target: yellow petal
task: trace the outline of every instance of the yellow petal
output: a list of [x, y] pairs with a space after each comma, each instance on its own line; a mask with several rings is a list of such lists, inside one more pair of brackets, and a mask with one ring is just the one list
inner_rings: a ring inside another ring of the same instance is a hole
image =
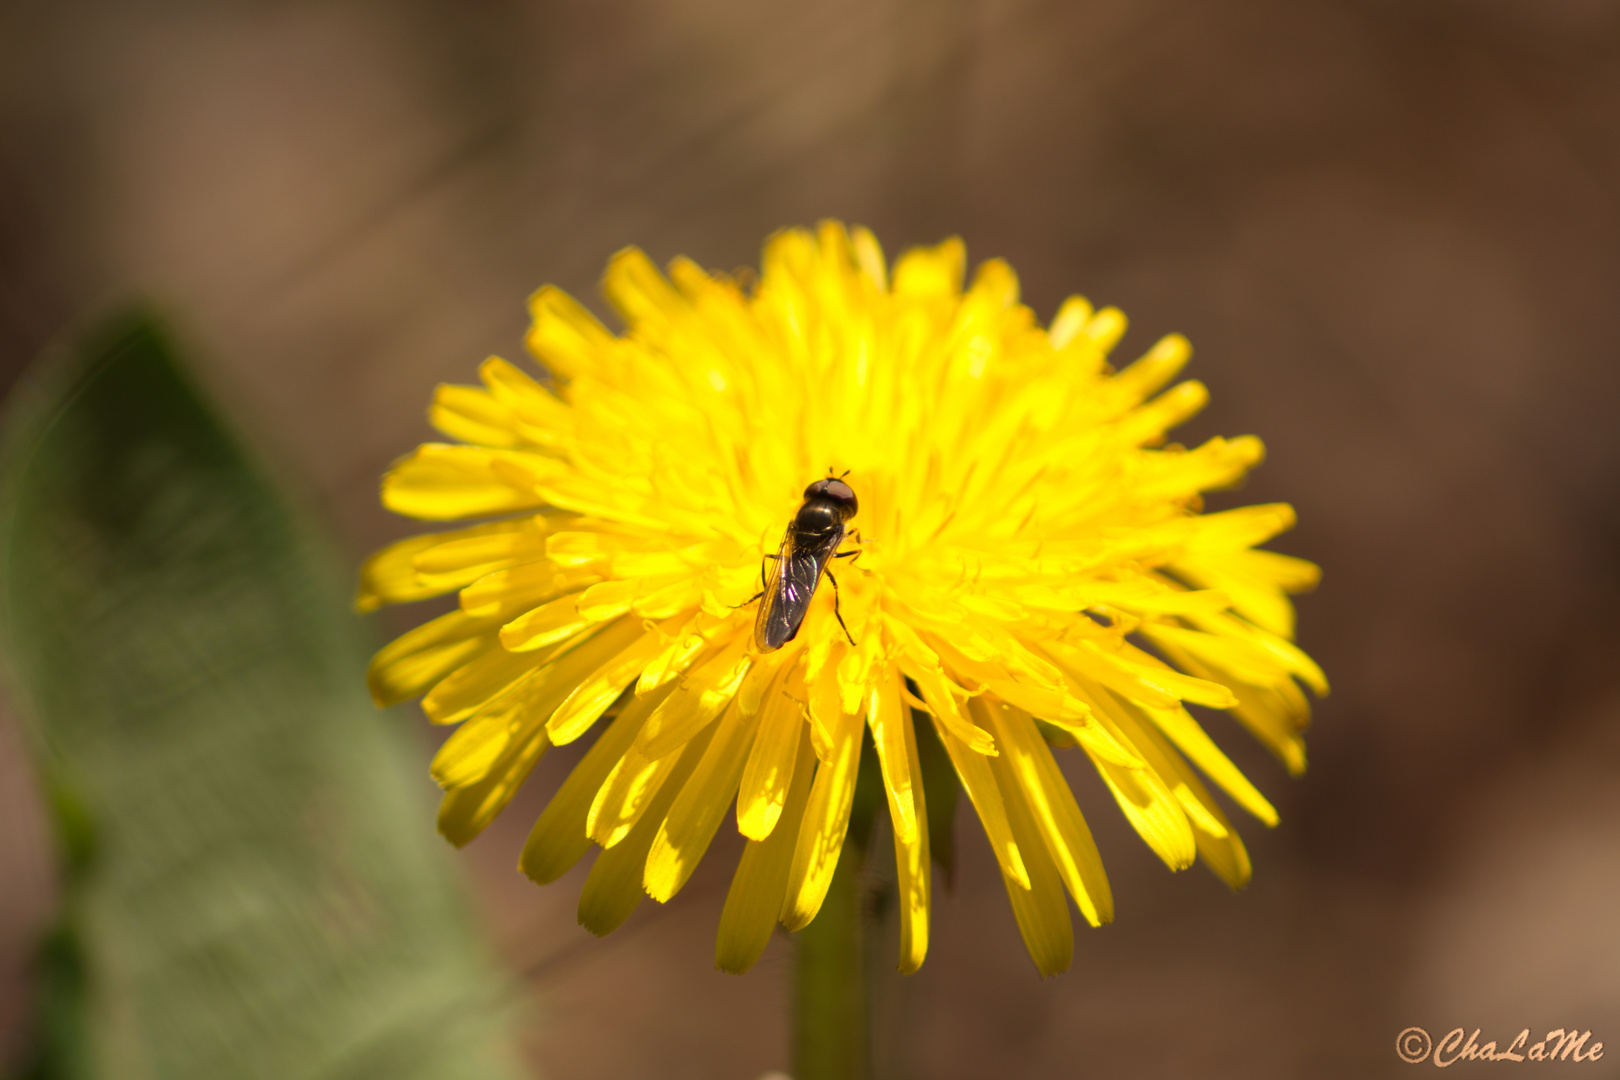
[[501, 644], [507, 649], [516, 652], [539, 649], [577, 635], [591, 625], [591, 621], [582, 616], [579, 610], [579, 594], [571, 594], [535, 607], [501, 627]]
[[[587, 835], [600, 845], [610, 849], [620, 843], [638, 823], [664, 784], [673, 773], [681, 755], [674, 752], [656, 760], [648, 759], [632, 745], [614, 766], [594, 796], [586, 821]], [[710, 733], [704, 732], [699, 735], [706, 741]]]
[[[1143, 627], [1143, 634], [1157, 645], [1170, 644], [1199, 658], [1206, 665], [1242, 681], [1261, 684], [1274, 682], [1287, 671], [1263, 648], [1253, 641], [1162, 624], [1150, 624]], [[1236, 702], [1229, 702], [1223, 707], [1230, 707]]]
[[805, 718], [803, 669], [796, 667], [775, 680], [760, 711], [759, 729], [743, 773], [737, 799], [738, 830], [751, 840], [762, 841], [769, 837], [778, 823], [788, 798], [791, 778], [796, 775], [796, 757], [808, 734]]
[[442, 533], [413, 537], [388, 546], [370, 557], [361, 568], [359, 593], [356, 602], [357, 611], [368, 612], [385, 604], [409, 602], [438, 595], [474, 581], [488, 570], [476, 569], [459, 574], [427, 576], [420, 572], [419, 559], [435, 552], [496, 533], [510, 534], [525, 524], [521, 521], [496, 523]]
[[1051, 344], [1055, 349], [1062, 350], [1079, 334], [1092, 315], [1092, 306], [1084, 297], [1072, 296], [1065, 300], [1054, 317], [1048, 331]]
[[710, 843], [722, 817], [735, 798], [748, 751], [758, 725], [758, 715], [746, 716], [735, 706], [725, 711], [705, 754], [675, 800], [653, 844], [646, 865], [644, 883], [649, 896], [663, 903], [672, 898], [689, 878]]
[[564, 568], [545, 559], [488, 572], [460, 592], [459, 607], [470, 616], [494, 620], [504, 624], [562, 595], [575, 593], [600, 579], [590, 569]]
[[1165, 392], [1150, 402], [1135, 409], [1120, 420], [1116, 427], [1116, 437], [1128, 445], [1149, 445], [1162, 442], [1166, 431], [1180, 424], [1198, 412], [1207, 404], [1209, 397], [1207, 387], [1196, 381], [1187, 381]]
[[1009, 825], [1006, 809], [989, 763], [990, 759], [974, 751], [942, 724], [936, 723], [936, 729], [983, 826], [1004, 877], [1024, 889], [1031, 887], [1027, 869], [1020, 847]]
[[617, 579], [594, 584], [581, 593], [578, 600], [578, 610], [580, 617], [590, 622], [615, 617], [629, 612], [643, 583], [642, 579]]
[[[1234, 681], [1230, 684], [1239, 703], [1228, 711], [1281, 761], [1292, 775], [1299, 775], [1305, 769], [1305, 751], [1303, 742], [1298, 733], [1307, 725], [1310, 716], [1308, 704], [1290, 678], [1269, 686], [1255, 686]], [[1187, 654], [1166, 645], [1164, 652], [1182, 668], [1207, 678], [1215, 675]]]
[[716, 968], [740, 975], [753, 966], [767, 945], [782, 910], [793, 857], [817, 764], [807, 726], [800, 723], [792, 776], [778, 821], [766, 840], [749, 840], [730, 887], [720, 921], [716, 945]]
[[437, 429], [451, 438], [488, 447], [515, 448], [529, 443], [522, 430], [521, 422], [511, 407], [480, 388], [443, 384], [437, 387], [429, 413], [429, 422]]
[[559, 746], [572, 742], [585, 732], [636, 678], [642, 667], [662, 646], [662, 637], [658, 628], [647, 629], [637, 619], [627, 618], [600, 635], [599, 651], [592, 658], [612, 652], [612, 657], [579, 683], [546, 723], [551, 737]]
[[561, 566], [584, 566], [605, 563], [613, 565], [616, 559], [627, 553], [643, 553], [662, 550], [660, 544], [651, 537], [604, 531], [572, 529], [555, 531], [546, 540], [547, 557]]
[[1154, 709], [1142, 708], [1143, 712], [1170, 741], [1236, 802], [1266, 824], [1273, 826], [1278, 822], [1277, 812], [1184, 709]]
[[[1161, 339], [1142, 357], [1118, 373], [1113, 379], [1113, 388], [1133, 403], [1143, 401], [1175, 377], [1191, 357], [1191, 344], [1180, 334], [1171, 334]], [[1118, 329], [1124, 330], [1122, 317]], [[1114, 332], [1111, 325], [1108, 332]]]
[[1227, 557], [1228, 569], [1256, 581], [1272, 585], [1287, 593], [1303, 592], [1315, 588], [1321, 580], [1321, 569], [1315, 564], [1304, 559], [1264, 550], [1250, 550], [1233, 553]]
[[1079, 681], [1099, 683], [1132, 698], [1157, 707], [1171, 707], [1183, 699], [1217, 708], [1229, 708], [1237, 702], [1229, 688], [1219, 683], [1190, 677], [1152, 662], [1150, 658], [1122, 642], [1114, 642], [1112, 648], [1091, 639], [1082, 639], [1073, 646], [1052, 641], [1047, 644], [1047, 651]]
[[644, 617], [662, 619], [689, 612], [702, 602], [702, 593], [693, 579], [683, 577], [674, 580], [660, 588], [653, 588], [639, 594], [634, 603], [634, 610]]
[[1247, 884], [1250, 874], [1250, 861], [1243, 844], [1219, 807], [1188, 766], [1154, 728], [1144, 710], [1128, 702], [1118, 701], [1119, 708], [1137, 723], [1133, 731], [1153, 767], [1171, 786], [1193, 830], [1198, 852], [1208, 866], [1234, 890]]
[[543, 718], [537, 716], [533, 705], [546, 689], [542, 671], [536, 670], [484, 704], [443, 743], [433, 758], [430, 771], [436, 782], [447, 790], [469, 786], [484, 780], [515, 744], [525, 741], [543, 728]]
[[526, 452], [429, 443], [395, 464], [383, 480], [382, 501], [388, 509], [407, 516], [431, 520], [444, 520], [515, 512], [539, 508], [545, 502], [535, 486], [562, 467], [557, 461]]
[[983, 759], [993, 774], [1006, 810], [1009, 827], [1027, 868], [1027, 884], [1004, 873], [1004, 882], [1022, 938], [1031, 957], [1043, 977], [1067, 970], [1073, 957], [1073, 928], [1061, 881], [1013, 773], [1013, 766], [1006, 754], [992, 759]]
[[1295, 512], [1289, 504], [1275, 503], [1250, 506], [1201, 515], [1187, 523], [1191, 530], [1186, 546], [1187, 552], [1196, 553], [1228, 552], [1255, 547], [1292, 528], [1296, 522]]
[[961, 291], [965, 260], [965, 246], [959, 238], [953, 238], [934, 247], [914, 248], [904, 253], [895, 265], [893, 290], [897, 294], [908, 296], [945, 298], [954, 296]]
[[482, 781], [447, 791], [442, 799], [438, 819], [438, 831], [456, 847], [463, 846], [478, 835], [510, 801], [550, 745], [543, 729], [528, 731], [523, 738], [510, 745]]
[[644, 897], [643, 878], [647, 857], [670, 806], [706, 751], [712, 734], [711, 730], [699, 733], [679, 755], [671, 755], [672, 768], [667, 781], [651, 799], [646, 811], [621, 842], [599, 854], [583, 887], [578, 908], [578, 918], [581, 925], [594, 934], [602, 936], [617, 928], [632, 913]]
[[[1088, 320], [1081, 332], [1082, 336], [1088, 339], [1099, 352], [1106, 354], [1113, 348], [1124, 334], [1128, 326], [1128, 320], [1118, 308], [1108, 307], [1100, 310]], [[1150, 356], [1170, 351], [1173, 347], [1169, 345], [1178, 335], [1172, 335], [1157, 344]]]
[[813, 920], [826, 896], [846, 835], [860, 756], [862, 717], [858, 713], [841, 715], [832, 739], [834, 751], [832, 759], [817, 770], [805, 815], [797, 841], [780, 920], [789, 931], [797, 931]]
[[[904, 761], [894, 763], [895, 772], [904, 767], [908, 774], [905, 788], [912, 796], [914, 817], [921, 824], [906, 837], [897, 823], [893, 830], [897, 872], [896, 886], [900, 916], [900, 938], [898, 969], [902, 974], [911, 974], [920, 968], [929, 946], [930, 858], [926, 803], [912, 717], [909, 708], [899, 711], [898, 725], [903, 737], [897, 751]], [[889, 780], [891, 764], [887, 758], [884, 762], [885, 788], [888, 794], [891, 819], [898, 823], [904, 812], [897, 797], [899, 786]]]
[[[1173, 770], [1155, 768], [1152, 757], [1144, 757], [1147, 767], [1134, 770], [1123, 768], [1093, 755], [1088, 755], [1129, 822], [1138, 834], [1172, 871], [1181, 870], [1191, 865], [1197, 854], [1195, 837], [1184, 808], [1166, 783], [1165, 775], [1174, 776]], [[1117, 697], [1100, 688], [1090, 700], [1102, 722], [1112, 727], [1117, 737], [1131, 745], [1141, 755], [1151, 755], [1151, 743]]]
[[1294, 625], [1292, 605], [1280, 588], [1232, 572], [1239, 556], [1270, 553], [1240, 552], [1208, 558], [1185, 557], [1172, 564], [1172, 569], [1182, 579], [1210, 590], [1217, 590], [1229, 600], [1227, 606], [1263, 628], [1286, 637], [1292, 637]]
[[[443, 787], [463, 786], [483, 778], [493, 756], [501, 751], [506, 741], [543, 726], [573, 692], [643, 631], [636, 621], [627, 619], [611, 625], [579, 645], [562, 652], [490, 700], [444, 743], [434, 761], [433, 774]], [[586, 727], [576, 719], [568, 732], [576, 736]], [[555, 732], [550, 741], [558, 742]]]
[[542, 516], [530, 516], [494, 522], [472, 528], [438, 535], [439, 542], [418, 553], [413, 560], [414, 568], [421, 577], [436, 584], [467, 585], [496, 570], [544, 558], [548, 524]]
[[878, 635], [872, 634], [863, 637], [860, 647], [850, 649], [838, 666], [835, 678], [840, 691], [840, 711], [845, 712], [865, 712], [869, 679], [876, 662], [880, 639]]
[[902, 707], [898, 671], [890, 670], [880, 677], [869, 692], [866, 704], [866, 721], [871, 731], [879, 760], [897, 842], [910, 845], [915, 843], [919, 829], [919, 816], [907, 741], [911, 721], [909, 710]]
[[650, 759], [662, 758], [677, 749], [698, 732], [709, 726], [730, 702], [752, 662], [748, 638], [739, 635], [711, 660], [693, 670], [649, 720], [637, 741], [636, 750]]
[[887, 274], [885, 261], [880, 244], [868, 228], [857, 227], [851, 230], [851, 252], [860, 270], [879, 291], [887, 291]]
[[573, 473], [563, 472], [548, 481], [537, 484], [536, 491], [549, 505], [628, 527], [667, 533], [673, 523], [668, 518], [668, 507], [660, 501], [628, 484], [606, 487]]
[[[842, 751], [837, 742], [837, 732], [843, 716], [841, 684], [834, 674], [824, 678], [815, 668], [808, 666], [816, 660], [817, 651], [813, 646], [807, 653], [806, 683], [808, 692], [808, 709], [813, 745], [820, 761], [830, 762]], [[821, 657], [841, 657], [845, 647], [842, 642], [837, 642], [832, 651], [821, 651]]]
[[[1279, 668], [1300, 679], [1319, 696], [1325, 696], [1329, 691], [1327, 679], [1320, 667], [1296, 645], [1280, 636], [1225, 614], [1188, 615], [1189, 620], [1212, 636], [1226, 640], [1244, 641], [1256, 646], [1270, 657]], [[1219, 669], [1226, 666], [1226, 660], [1209, 652], [1199, 658]]]
[[1252, 436], [1241, 436], [1235, 439], [1213, 438], [1197, 448], [1178, 455], [1168, 456], [1161, 462], [1156, 462], [1155, 476], [1143, 475], [1133, 493], [1139, 499], [1185, 499], [1197, 493], [1228, 487], [1236, 483], [1264, 458], [1264, 448], [1259, 439]]
[[732, 635], [732, 629], [725, 623], [706, 614], [698, 614], [665, 641], [665, 647], [644, 669], [637, 683], [636, 693], [644, 695], [679, 677], [695, 664], [705, 662], [718, 652], [715, 642], [728, 643]]
[[797, 662], [801, 651], [790, 642], [786, 647], [760, 656], [754, 661], [739, 687], [736, 698], [738, 707], [745, 715], [752, 715], [758, 712], [767, 695], [767, 690], [773, 686], [780, 687], [782, 681], [777, 677], [786, 670], [789, 661]]
[[[1042, 693], [1016, 683], [997, 681], [986, 684], [985, 690], [1007, 703], [1042, 719], [1087, 746], [1090, 752], [1113, 763], [1131, 769], [1142, 768], [1142, 761], [1132, 750], [1115, 739], [1105, 726], [1095, 721], [1088, 706], [1065, 690], [1061, 696]], [[1070, 704], [1077, 704], [1086, 711], [1077, 717]]]
[[423, 710], [435, 724], [457, 723], [469, 717], [490, 700], [544, 664], [551, 656], [545, 653], [514, 653], [496, 646], [444, 677], [422, 700]]
[[1098, 850], [1068, 784], [1030, 716], [1017, 709], [991, 705], [986, 710], [1010, 759], [1011, 775], [1018, 784], [1035, 825], [1058, 872], [1082, 914], [1092, 926], [1098, 926], [1113, 920], [1112, 896]]
[[545, 286], [531, 297], [530, 308], [533, 325], [525, 341], [532, 353], [553, 371], [565, 378], [573, 378], [592, 370], [613, 347], [614, 339], [589, 312], [570, 296], [555, 287]]
[[929, 670], [905, 664], [901, 670], [917, 684], [930, 711], [943, 730], [947, 731], [974, 755], [993, 755], [997, 752], [992, 734], [971, 723], [962, 713], [955, 700], [949, 680], [940, 669]]
[[542, 446], [557, 447], [565, 445], [574, 428], [573, 412], [564, 403], [520, 369], [498, 357], [489, 357], [479, 368], [480, 377], [496, 400], [510, 408], [522, 434], [527, 440]]
[[1249, 687], [1239, 683], [1234, 686], [1240, 704], [1229, 712], [1275, 754], [1293, 776], [1302, 775], [1306, 766], [1306, 754], [1303, 740], [1299, 734], [1309, 722], [1308, 705], [1291, 681], [1270, 687]]
[[481, 654], [498, 647], [496, 641], [497, 625], [490, 621], [470, 618], [461, 612], [455, 611], [419, 626], [386, 646], [375, 655], [368, 669], [368, 684], [375, 703], [384, 707], [408, 700], [426, 691], [451, 672]]
[[586, 830], [587, 817], [595, 795], [613, 768], [628, 749], [636, 734], [662, 695], [645, 698], [632, 698], [617, 718], [605, 729], [549, 802], [531, 830], [519, 860], [519, 869], [538, 884], [548, 884], [565, 874], [590, 848], [590, 840]]
[[611, 260], [603, 280], [603, 294], [629, 324], [644, 323], [676, 313], [686, 306], [686, 302], [672, 287], [647, 256], [639, 248], [630, 247], [620, 251]]

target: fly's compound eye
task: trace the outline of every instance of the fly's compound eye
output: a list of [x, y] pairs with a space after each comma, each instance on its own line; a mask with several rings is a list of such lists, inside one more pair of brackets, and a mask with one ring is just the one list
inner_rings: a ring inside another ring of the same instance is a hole
[[806, 500], [815, 498], [828, 500], [838, 504], [841, 517], [846, 520], [855, 516], [858, 510], [858, 500], [852, 488], [842, 480], [830, 477], [812, 483], [805, 489], [804, 496]]

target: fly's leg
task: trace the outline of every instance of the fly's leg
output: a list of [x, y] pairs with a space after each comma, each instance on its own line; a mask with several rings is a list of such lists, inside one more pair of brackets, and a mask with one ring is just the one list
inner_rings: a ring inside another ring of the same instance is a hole
[[839, 623], [851, 645], [857, 647], [841, 616], [839, 605], [839, 591], [836, 579], [829, 570], [826, 573], [834, 588], [835, 604], [835, 617]]
[[[863, 549], [858, 547], [847, 551], [839, 552], [831, 557], [835, 559], [846, 558], [857, 558]], [[863, 543], [858, 529], [851, 529], [848, 535], [857, 545]]]
[[[769, 589], [769, 587], [766, 577], [764, 566], [762, 560], [761, 567], [761, 578], [762, 590], [755, 594], [742, 604], [733, 606], [731, 610], [738, 610], [745, 607], [764, 596]], [[763, 558], [775, 560], [779, 559], [779, 555], [767, 554]]]

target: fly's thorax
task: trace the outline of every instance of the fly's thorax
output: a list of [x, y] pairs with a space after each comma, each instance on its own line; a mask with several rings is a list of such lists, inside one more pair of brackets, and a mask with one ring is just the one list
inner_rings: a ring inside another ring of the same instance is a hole
[[836, 537], [840, 537], [844, 531], [844, 518], [841, 505], [831, 499], [811, 498], [801, 507], [792, 524], [792, 530], [796, 541], [802, 546], [816, 546]]

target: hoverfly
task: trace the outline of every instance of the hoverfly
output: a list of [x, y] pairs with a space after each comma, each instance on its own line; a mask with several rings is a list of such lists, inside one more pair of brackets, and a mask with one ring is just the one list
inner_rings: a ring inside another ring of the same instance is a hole
[[853, 489], [840, 478], [829, 476], [806, 487], [803, 504], [787, 528], [778, 555], [765, 557], [775, 562], [768, 578], [762, 562], [761, 571], [763, 590], [755, 599], [763, 597], [756, 617], [755, 642], [761, 653], [777, 650], [797, 635], [823, 573], [831, 580], [835, 591], [835, 614], [846, 635], [854, 645], [838, 609], [837, 583], [827, 566], [832, 559], [857, 555], [858, 551], [836, 554], [846, 534], [845, 523], [857, 514], [858, 502]]

